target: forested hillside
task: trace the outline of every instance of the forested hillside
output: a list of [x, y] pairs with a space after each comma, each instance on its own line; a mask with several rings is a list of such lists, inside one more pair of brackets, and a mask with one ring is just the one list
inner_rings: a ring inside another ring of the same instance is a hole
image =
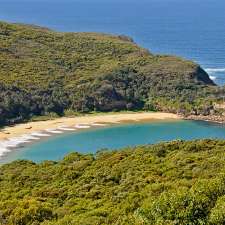
[[145, 49], [138, 47], [129, 37], [92, 33], [65, 33], [55, 32], [45, 28], [34, 26], [0, 22], [0, 124], [6, 124], [18, 122], [28, 119], [35, 115], [46, 115], [50, 113], [62, 115], [69, 111], [77, 112], [103, 111], [145, 109], [159, 110], [189, 114], [200, 114], [219, 113], [213, 109], [213, 101], [220, 102], [224, 93], [224, 89], [216, 87], [207, 74], [200, 66], [192, 62], [177, 57], [154, 55]]
[[113, 225], [175, 225], [199, 224], [221, 225], [225, 223], [225, 141], [209, 140], [201, 140], [197, 141], [176, 141], [154, 145], [142, 146], [134, 148], [128, 148], [113, 152], [107, 151], [101, 151], [94, 155], [82, 155], [78, 153], [72, 153], [59, 162], [46, 161], [38, 164], [28, 161], [18, 161], [0, 166], [0, 225], [7, 225]]

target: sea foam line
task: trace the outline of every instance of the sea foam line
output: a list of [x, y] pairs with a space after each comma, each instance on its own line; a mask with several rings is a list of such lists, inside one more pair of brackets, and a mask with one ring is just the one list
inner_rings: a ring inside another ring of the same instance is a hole
[[82, 129], [86, 129], [91, 127], [92, 126], [105, 126], [108, 124], [97, 123], [87, 124], [89, 123], [84, 123], [82, 124], [76, 124], [74, 128], [69, 127], [64, 125], [54, 129], [55, 128], [49, 129], [45, 129], [44, 132], [48, 132], [47, 133], [39, 132], [34, 132], [30, 134], [25, 134], [21, 136], [13, 138], [10, 138], [6, 140], [0, 142], [0, 158], [5, 155], [5, 153], [12, 151], [14, 149], [20, 145], [24, 143], [29, 143], [33, 140], [38, 140], [42, 137], [47, 137], [51, 136], [49, 133], [58, 134], [64, 133], [62, 132], [65, 131], [73, 131], [77, 129], [75, 128]]
[[223, 72], [225, 72], [225, 68], [206, 68], [205, 71], [209, 73]]
[[38, 140], [41, 138], [37, 137], [27, 134], [28, 135], [24, 135], [20, 137], [23, 138], [27, 140]]
[[37, 140], [41, 138], [37, 137], [35, 137], [31, 135], [24, 135], [14, 138], [10, 138], [6, 140], [0, 142], [0, 157], [1, 157], [6, 153], [12, 151], [12, 148], [15, 148], [24, 143], [30, 143], [32, 139], [33, 140]]
[[82, 129], [86, 129], [91, 127], [92, 126], [88, 125], [77, 124], [76, 126], [75, 124], [75, 128]]
[[225, 74], [225, 68], [206, 68], [205, 71], [211, 76], [209, 76], [211, 80], [216, 80], [217, 78], [217, 76], [215, 76], [217, 72], [218, 73], [224, 72]]
[[49, 134], [44, 133], [40, 132], [35, 132], [30, 134], [33, 136], [44, 137], [52, 136]]
[[57, 128], [57, 129], [65, 131], [72, 131], [77, 130], [75, 128], [71, 128], [66, 126], [61, 126]]
[[58, 128], [59, 130], [68, 131], [73, 131], [77, 129], [69, 128]]
[[64, 133], [63, 132], [56, 129], [46, 129], [45, 131], [49, 133], [58, 134]]
[[90, 124], [93, 126], [107, 126], [107, 124], [95, 123]]
[[9, 149], [5, 147], [1, 142], [0, 145], [0, 158], [6, 153], [10, 151]]
[[209, 76], [211, 80], [216, 80], [218, 78], [215, 76], [209, 75], [211, 76]]

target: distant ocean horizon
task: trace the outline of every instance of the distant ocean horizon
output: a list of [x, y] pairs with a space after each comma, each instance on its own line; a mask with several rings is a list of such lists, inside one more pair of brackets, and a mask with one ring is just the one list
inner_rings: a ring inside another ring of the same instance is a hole
[[120, 0], [122, 1], [114, 0], [66, 0], [62, 1], [56, 0], [0, 0], [0, 20], [11, 22], [33, 24], [48, 27], [54, 30], [60, 31], [87, 32], [101, 32], [113, 34], [122, 34], [132, 37], [136, 43], [148, 49], [155, 54], [171, 54], [183, 57], [194, 61], [198, 63], [208, 72], [210, 76], [218, 85], [225, 85], [225, 0], [188, 0]]

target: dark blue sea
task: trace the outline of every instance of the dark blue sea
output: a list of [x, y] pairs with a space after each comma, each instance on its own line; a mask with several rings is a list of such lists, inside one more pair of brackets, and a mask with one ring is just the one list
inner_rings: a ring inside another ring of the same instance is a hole
[[152, 53], [169, 54], [173, 54], [193, 60], [200, 64], [207, 70], [211, 77], [217, 83], [221, 85], [225, 84], [225, 0], [60, 0], [0, 0], [0, 20], [23, 23], [35, 24], [48, 27], [60, 31], [92, 31], [116, 34], [123, 34], [131, 36], [137, 43], [149, 49]]

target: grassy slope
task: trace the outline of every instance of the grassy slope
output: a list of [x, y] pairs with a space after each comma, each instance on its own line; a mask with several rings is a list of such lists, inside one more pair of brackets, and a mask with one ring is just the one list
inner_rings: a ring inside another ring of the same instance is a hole
[[[66, 88], [79, 84], [83, 82], [113, 71], [121, 67], [131, 65], [132, 67], [147, 73], [161, 73], [165, 75], [181, 76], [190, 75], [194, 73], [198, 66], [191, 62], [174, 57], [157, 57], [152, 55], [146, 50], [139, 47], [127, 39], [109, 35], [90, 33], [61, 33], [41, 28], [23, 25], [14, 25], [1, 22], [0, 27], [1, 70], [0, 72], [1, 80], [8, 84], [13, 84], [17, 83], [17, 86], [23, 89], [28, 89], [40, 87], [46, 87], [51, 81], [59, 78], [62, 79]], [[206, 83], [210, 81], [206, 75]]]
[[38, 165], [28, 161], [17, 161], [0, 167], [0, 223], [10, 225], [14, 224], [27, 225], [31, 224], [52, 225], [74, 224], [78, 225], [113, 224], [123, 225], [163, 224], [167, 225], [178, 224], [225, 224], [225, 218], [224, 202], [225, 196], [225, 141], [207, 140], [185, 142], [181, 141], [129, 148], [113, 152], [99, 152], [96, 157], [92, 155], [81, 155], [77, 153], [72, 153], [59, 162], [44, 162]]
[[199, 112], [204, 111], [208, 112], [208, 104], [205, 109], [205, 102], [210, 102], [209, 98], [214, 100], [220, 98], [220, 94], [206, 73], [196, 63], [172, 56], [164, 56], [154, 55], [136, 45], [128, 37], [93, 33], [61, 33], [38, 27], [0, 22], [0, 117], [5, 119], [0, 119], [0, 123], [11, 123], [24, 120], [35, 115], [45, 115], [49, 113], [63, 114], [68, 110], [81, 112], [98, 111], [107, 111], [145, 108], [175, 112], [183, 111], [189, 113], [194, 109]]

